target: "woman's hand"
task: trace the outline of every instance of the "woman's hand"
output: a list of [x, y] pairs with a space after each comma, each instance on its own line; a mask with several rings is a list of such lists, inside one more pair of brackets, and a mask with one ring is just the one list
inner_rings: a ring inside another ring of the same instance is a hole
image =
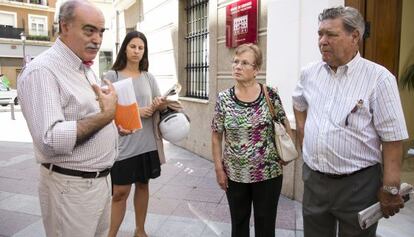
[[226, 191], [228, 187], [228, 179], [226, 174], [223, 168], [217, 168], [215, 169], [216, 173], [216, 176], [217, 182], [221, 189], [224, 189], [222, 190]]
[[154, 111], [157, 110], [161, 111], [165, 109], [166, 109], [167, 103], [166, 97], [155, 97], [153, 101], [151, 106], [152, 106]]
[[287, 161], [287, 162], [280, 159], [277, 161], [281, 166], [285, 166], [287, 165], [292, 161]]
[[147, 106], [149, 107], [140, 107], [139, 110], [140, 116], [143, 118], [147, 118], [151, 117], [154, 112], [154, 110], [152, 106]]
[[136, 130], [131, 130], [123, 129], [122, 126], [118, 125], [117, 127], [119, 135], [122, 136], [130, 135], [131, 134], [136, 132]]

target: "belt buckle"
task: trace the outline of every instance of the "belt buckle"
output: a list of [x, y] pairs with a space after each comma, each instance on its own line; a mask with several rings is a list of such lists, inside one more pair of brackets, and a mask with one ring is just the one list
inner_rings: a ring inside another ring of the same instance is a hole
[[96, 174], [95, 178], [98, 178], [100, 173], [101, 172], [97, 171]]

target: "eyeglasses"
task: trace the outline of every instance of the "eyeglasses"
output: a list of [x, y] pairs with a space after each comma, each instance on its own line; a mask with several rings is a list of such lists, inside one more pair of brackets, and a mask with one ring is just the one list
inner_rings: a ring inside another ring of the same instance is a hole
[[246, 61], [233, 60], [232, 63], [232, 67], [235, 67], [239, 65], [239, 63], [242, 68], [247, 68], [248, 66], [255, 67], [256, 65], [257, 64], [252, 64]]

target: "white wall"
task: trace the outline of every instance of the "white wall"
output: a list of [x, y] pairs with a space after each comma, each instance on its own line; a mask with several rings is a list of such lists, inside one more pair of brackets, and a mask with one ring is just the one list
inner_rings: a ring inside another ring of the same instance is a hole
[[300, 69], [307, 64], [313, 61], [320, 60], [320, 54], [317, 46], [318, 14], [325, 8], [337, 6], [344, 4], [344, 0], [320, 0], [316, 1], [302, 0], [269, 0], [268, 5], [267, 51], [267, 62], [266, 83], [278, 88], [285, 109], [293, 125], [294, 120], [291, 97], [297, 81], [300, 75]]
[[174, 0], [149, 0], [147, 1], [142, 1], [143, 21], [139, 22], [137, 30], [141, 31], [146, 35], [148, 43], [149, 68], [149, 72], [153, 74], [157, 81], [160, 88], [161, 94], [168, 90], [173, 84], [177, 82], [176, 59], [177, 49], [175, 48], [177, 44], [176, 40], [178, 27], [178, 1]]

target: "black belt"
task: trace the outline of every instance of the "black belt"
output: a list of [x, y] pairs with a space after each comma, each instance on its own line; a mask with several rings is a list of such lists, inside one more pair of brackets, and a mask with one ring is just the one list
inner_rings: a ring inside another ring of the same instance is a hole
[[[75, 170], [64, 168], [54, 165], [53, 165], [51, 170], [58, 173], [71, 176], [76, 176], [84, 178], [98, 178], [106, 176], [110, 173], [110, 169], [106, 169], [102, 171], [92, 172], [88, 172]], [[50, 168], [51, 164], [49, 163], [42, 163], [42, 166], [46, 167], [48, 169]]]
[[351, 176], [366, 170], [377, 165], [379, 164], [377, 164], [375, 165], [366, 167], [351, 173], [345, 174], [336, 174], [324, 173], [316, 170], [315, 172], [316, 172], [324, 176], [334, 179], [339, 179]]

